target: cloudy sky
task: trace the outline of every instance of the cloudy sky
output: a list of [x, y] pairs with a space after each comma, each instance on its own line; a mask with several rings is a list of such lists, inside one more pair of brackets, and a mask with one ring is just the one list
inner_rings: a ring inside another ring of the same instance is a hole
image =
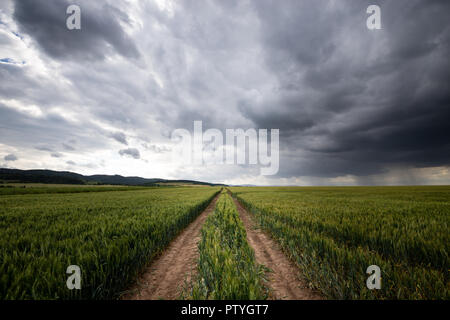
[[[42, 168], [73, 171], [84, 174], [115, 174], [167, 178], [192, 179], [238, 184], [305, 185], [450, 184], [450, 21], [450, 0], [295, 0], [291, 1], [243, 0], [211, 1], [187, 0], [123, 1], [1, 0], [0, 5], [0, 167], [27, 169]], [[203, 120], [203, 129], [280, 129], [280, 168], [275, 176], [261, 176], [257, 165], [193, 165], [182, 161], [172, 162], [173, 144], [170, 137], [174, 129], [184, 128], [192, 132], [194, 120]], [[68, 30], [66, 9], [71, 3], [81, 6], [81, 30]], [[368, 30], [366, 8], [372, 4], [380, 5], [382, 30]]]

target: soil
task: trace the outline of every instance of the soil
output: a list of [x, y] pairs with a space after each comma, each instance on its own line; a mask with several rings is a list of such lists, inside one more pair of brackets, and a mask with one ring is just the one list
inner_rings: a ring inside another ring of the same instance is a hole
[[[200, 231], [206, 219], [214, 210], [219, 194], [211, 202], [205, 210], [171, 242], [169, 246], [147, 269], [139, 278], [137, 283], [121, 298], [127, 300], [173, 300], [181, 298], [181, 294], [184, 286], [189, 283], [196, 274], [196, 263], [198, 259], [198, 244], [201, 235]], [[267, 234], [257, 227], [251, 216], [239, 202], [233, 198], [241, 219], [246, 229], [248, 243], [254, 250], [257, 263], [262, 264], [270, 270], [266, 274], [271, 299], [290, 300], [315, 300], [322, 299], [320, 294], [308, 288], [302, 278], [298, 268], [283, 252], [277, 243]]]
[[246, 229], [247, 235], [247, 240], [249, 244], [254, 250], [257, 263], [261, 264], [270, 269], [272, 271], [265, 273], [268, 279], [268, 283], [271, 293], [269, 298], [277, 300], [317, 300], [322, 299], [320, 294], [307, 287], [305, 282], [302, 280], [300, 272], [298, 268], [282, 251], [278, 244], [267, 234], [260, 229], [256, 228], [256, 224], [253, 220], [251, 216], [247, 211], [237, 200], [233, 198], [241, 219]]
[[174, 239], [160, 257], [153, 262], [138, 280], [136, 284], [121, 298], [127, 300], [157, 300], [161, 299], [168, 300], [174, 300], [180, 298], [184, 284], [189, 282], [196, 273], [196, 263], [198, 259], [198, 249], [197, 245], [200, 240], [200, 231], [208, 215], [214, 211], [215, 206], [218, 196], [216, 196], [204, 211]]

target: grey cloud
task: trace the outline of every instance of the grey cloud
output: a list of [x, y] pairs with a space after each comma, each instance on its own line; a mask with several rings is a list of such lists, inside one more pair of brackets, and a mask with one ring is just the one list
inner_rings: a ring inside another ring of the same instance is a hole
[[[64, 90], [61, 90], [60, 83], [56, 81], [49, 81], [49, 79], [42, 78], [38, 79], [33, 76], [33, 72], [30, 72], [34, 65], [28, 64], [21, 66], [10, 64], [0, 64], [0, 80], [1, 84], [0, 89], [0, 96], [4, 99], [13, 99], [25, 101], [30, 104], [34, 104], [44, 108], [50, 104], [59, 104], [63, 105], [67, 100]], [[28, 88], [25, 93], [22, 88]]]
[[64, 157], [64, 155], [58, 152], [53, 152], [52, 154], [51, 152], [51, 157], [56, 158], [60, 158]]
[[64, 0], [15, 0], [14, 5], [14, 18], [18, 23], [22, 32], [31, 35], [43, 49], [51, 57], [63, 60], [71, 59], [82, 60], [95, 60], [102, 59], [113, 50], [123, 56], [129, 58], [138, 58], [140, 54], [134, 42], [124, 31], [119, 23], [130, 23], [126, 13], [108, 3], [104, 3], [81, 0], [77, 2], [81, 9], [81, 30], [68, 30], [66, 26], [66, 9], [73, 2]]
[[[286, 177], [304, 175], [333, 177], [348, 174], [364, 175], [383, 172], [391, 166], [400, 165], [417, 167], [446, 165], [450, 163], [450, 150], [447, 119], [450, 115], [450, 92], [448, 88], [450, 81], [450, 62], [447, 58], [450, 52], [450, 30], [444, 12], [450, 11], [450, 3], [446, 1], [381, 1], [383, 31], [368, 31], [365, 27], [365, 10], [371, 1], [344, 1], [325, 10], [323, 1], [286, 1], [281, 6], [269, 1], [253, 1], [261, 19], [267, 65], [277, 77], [280, 85], [273, 98], [261, 102], [245, 101], [240, 105], [240, 111], [258, 127], [267, 128], [279, 128], [285, 151], [282, 155], [280, 175]], [[427, 22], [433, 15], [433, 23]]]
[[6, 161], [14, 161], [18, 160], [17, 156], [16, 156], [13, 154], [9, 154], [5, 156], [4, 159]]
[[41, 151], [45, 151], [52, 152], [55, 150], [51, 147], [47, 146], [36, 146], [35, 149]]
[[171, 151], [171, 148], [168, 147], [163, 145], [161, 146], [160, 146], [153, 144], [142, 143], [141, 145], [147, 150], [157, 153], [163, 153]]
[[65, 162], [69, 165], [75, 166], [76, 164], [74, 161], [70, 160]]
[[127, 149], [123, 149], [119, 151], [119, 154], [122, 156], [127, 156], [131, 157], [135, 159], [140, 159], [140, 153], [138, 149], [134, 148], [129, 148]]
[[[77, 139], [76, 151], [96, 157], [95, 151], [109, 149], [113, 139], [124, 145], [128, 144], [126, 133], [134, 137], [147, 136], [152, 140], [142, 148], [155, 153], [164, 153], [164, 141], [176, 127], [192, 130], [193, 120], [203, 120], [203, 128], [280, 128], [280, 172], [274, 179], [305, 176], [325, 184], [328, 178], [355, 174], [361, 183], [377, 181], [376, 175], [386, 175], [392, 167], [411, 168], [449, 165], [450, 159], [448, 126], [450, 97], [450, 30], [448, 20], [450, 1], [420, 0], [377, 1], [382, 10], [382, 31], [368, 31], [365, 25], [369, 0], [349, 0], [337, 1], [315, 0], [274, 2], [270, 0], [189, 2], [175, 2], [172, 18], [151, 2], [142, 2], [131, 11], [123, 2], [81, 2], [83, 31], [71, 33], [65, 29], [65, 8], [69, 1], [15, 1], [13, 16], [21, 32], [33, 37], [43, 61], [65, 60], [52, 79], [36, 78], [32, 63], [22, 66], [0, 62], [0, 96], [5, 100], [12, 99], [41, 107], [44, 116], [36, 118], [0, 104], [0, 143], [17, 147], [46, 147], [54, 153], [63, 140], [62, 150], [73, 151], [76, 144], [67, 139]], [[254, 175], [250, 168], [236, 168], [225, 171], [204, 169], [204, 180], [231, 179], [247, 174]], [[132, 24], [135, 18], [141, 24], [132, 39], [121, 26]], [[140, 158], [139, 149], [130, 148], [119, 150], [119, 155]], [[79, 117], [78, 122], [72, 122], [63, 117], [66, 108]], [[173, 173], [182, 179], [188, 170], [174, 168]], [[48, 112], [53, 106], [62, 110], [60, 116]], [[15, 41], [1, 38], [0, 42], [10, 46]], [[146, 66], [134, 64], [135, 59], [145, 60]], [[128, 59], [112, 57], [115, 52]], [[15, 62], [23, 59], [8, 55]]]
[[99, 166], [97, 164], [93, 163], [83, 163], [85, 164], [80, 164], [81, 167], [83, 167], [91, 169], [97, 169]]
[[62, 143], [63, 148], [68, 151], [74, 151], [75, 149], [74, 147], [68, 144], [64, 143]]
[[[54, 117], [50, 117], [36, 118], [31, 116], [6, 107], [0, 102], [0, 142], [4, 144], [10, 145], [22, 148], [32, 148], [39, 151], [56, 152], [55, 146], [60, 145], [62, 138], [76, 136], [79, 140], [76, 147], [84, 152], [96, 150], [101, 146], [107, 145], [107, 140], [103, 138], [102, 130], [89, 122], [89, 120], [84, 121], [82, 126], [67, 122], [64, 118]], [[94, 135], [97, 139], [91, 139]]]
[[111, 137], [115, 140], [125, 145], [128, 145], [127, 139], [125, 134], [121, 132], [114, 132], [116, 133], [111, 133]]

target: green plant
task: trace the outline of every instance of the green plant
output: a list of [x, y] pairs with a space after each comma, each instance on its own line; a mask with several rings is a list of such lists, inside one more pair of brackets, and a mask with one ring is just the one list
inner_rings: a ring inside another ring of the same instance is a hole
[[[107, 299], [118, 298], [121, 292], [129, 286], [139, 272], [155, 257], [162, 252], [172, 239], [198, 215], [202, 212], [217, 193], [220, 188], [198, 187], [186, 188], [158, 188], [129, 191], [93, 192], [54, 194], [36, 194], [0, 196], [0, 244], [2, 249], [0, 253], [0, 299]], [[65, 270], [70, 265], [78, 265], [81, 269], [81, 290], [69, 290], [66, 286], [67, 275]]]
[[[449, 266], [448, 247], [449, 241], [448, 224], [450, 217], [450, 187], [340, 187], [232, 188], [233, 192], [241, 203], [254, 214], [261, 227], [269, 232], [281, 245], [285, 251], [297, 264], [306, 278], [327, 297], [337, 299], [449, 299]], [[366, 286], [366, 268], [374, 263], [382, 269], [382, 290], [369, 290]]]
[[194, 299], [228, 300], [232, 299], [241, 300], [265, 299], [267, 295], [262, 283], [264, 273], [262, 267], [256, 264], [254, 253], [252, 249], [248, 244], [246, 238], [246, 232], [232, 200], [228, 194], [223, 192], [216, 205], [215, 211], [207, 220], [201, 231], [202, 236], [199, 246], [198, 275], [190, 295]]

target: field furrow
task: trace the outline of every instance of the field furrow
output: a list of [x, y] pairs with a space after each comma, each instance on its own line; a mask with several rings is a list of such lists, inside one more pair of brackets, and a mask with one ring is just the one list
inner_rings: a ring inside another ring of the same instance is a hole
[[[449, 242], [448, 223], [450, 219], [449, 187], [443, 186], [435, 187], [400, 187], [336, 188], [329, 187], [317, 188], [285, 187], [249, 188], [230, 188], [240, 202], [254, 216], [259, 226], [268, 232], [297, 264], [308, 281], [328, 298], [339, 299], [449, 299], [450, 293], [448, 248]], [[367, 287], [366, 281], [368, 277], [366, 270], [370, 265], [377, 265], [381, 270], [381, 289], [372, 290]]]
[[200, 230], [209, 214], [214, 210], [218, 196], [216, 196], [210, 203], [206, 209], [174, 239], [165, 251], [153, 262], [149, 266], [143, 274], [138, 278], [137, 282], [127, 293], [123, 298], [126, 300], [157, 300], [159, 299], [170, 300], [179, 299], [182, 295], [183, 285], [190, 282], [193, 277], [196, 273], [196, 265], [198, 254], [197, 246], [200, 239]]
[[268, 268], [267, 277], [268, 282], [267, 284], [270, 289], [270, 298], [280, 300], [314, 300], [321, 299], [320, 295], [309, 288], [303, 279], [301, 274], [298, 269], [285, 255], [277, 243], [257, 226], [250, 215], [242, 205], [236, 200], [234, 200], [236, 206], [247, 233], [247, 238], [250, 245], [254, 250], [257, 263], [258, 263]]

